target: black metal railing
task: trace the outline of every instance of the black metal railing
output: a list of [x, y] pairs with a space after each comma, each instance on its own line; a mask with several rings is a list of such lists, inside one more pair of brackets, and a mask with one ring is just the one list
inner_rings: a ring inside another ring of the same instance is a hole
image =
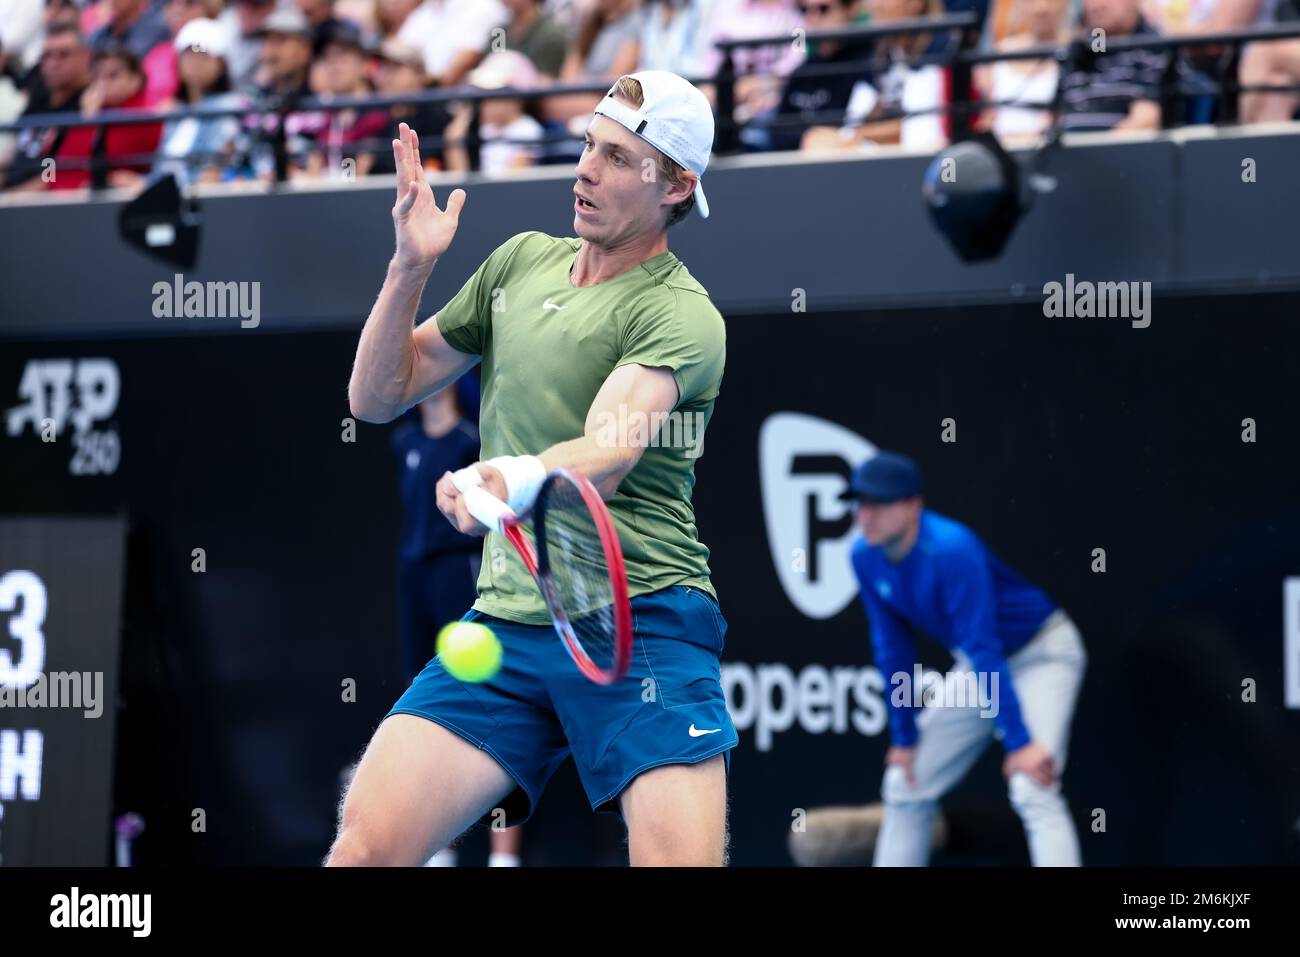
[[[1008, 105], [1049, 110], [1060, 109], [1059, 95], [1054, 103], [977, 100], [972, 75], [977, 65], [1002, 61], [1053, 60], [1064, 68], [1087, 67], [1097, 56], [1138, 49], [1174, 52], [1221, 47], [1214, 93], [1221, 122], [1237, 120], [1237, 96], [1244, 92], [1300, 92], [1300, 86], [1242, 85], [1238, 79], [1241, 48], [1245, 43], [1300, 38], [1300, 23], [1188, 36], [1141, 35], [1107, 39], [1103, 53], [1093, 53], [1086, 38], [1063, 46], [1045, 45], [1011, 51], [978, 50], [981, 22], [973, 13], [903, 20], [881, 25], [720, 41], [721, 63], [714, 76], [687, 78], [714, 88], [717, 119], [714, 153], [725, 155], [739, 149], [741, 130], [748, 126], [806, 125], [810, 122], [843, 122], [844, 111], [736, 120], [736, 50], [778, 46], [799, 42], [811, 49], [823, 41], [863, 47], [896, 36], [948, 33], [956, 39], [941, 53], [896, 56], [890, 63], [946, 65], [952, 72], [949, 102], [919, 112], [948, 114], [953, 141], [969, 136], [975, 114], [992, 106]], [[106, 109], [90, 117], [65, 112], [27, 115], [0, 125], [0, 132], [93, 126], [97, 131], [88, 162], [92, 187], [101, 188], [107, 183], [106, 131], [115, 126], [197, 119], [277, 115], [278, 120], [268, 132], [260, 126], [253, 135], [268, 141], [273, 156], [275, 181], [283, 182], [290, 173], [284, 123], [288, 115], [307, 112], [374, 111], [429, 104], [470, 103], [507, 98], [532, 102], [570, 94], [603, 94], [611, 87], [608, 81], [560, 84], [536, 89], [437, 88], [410, 94], [325, 97], [260, 96], [225, 107], [182, 107], [167, 111]], [[1163, 124], [1176, 124], [1176, 105], [1186, 97], [1207, 95], [1205, 88], [1180, 82], [1178, 54], [1170, 57], [1159, 90]], [[443, 136], [422, 136], [422, 141], [434, 149], [463, 145], [477, 170], [481, 145], [476, 109], [465, 139], [452, 141]], [[864, 74], [864, 61], [804, 65], [805, 74]], [[567, 128], [526, 142], [537, 147], [576, 141]]]

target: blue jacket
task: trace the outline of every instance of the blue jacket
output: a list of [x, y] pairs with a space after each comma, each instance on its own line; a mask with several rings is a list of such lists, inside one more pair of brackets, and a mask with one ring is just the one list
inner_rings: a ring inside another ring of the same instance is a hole
[[995, 719], [1005, 750], [1013, 751], [1031, 741], [1006, 664], [1006, 657], [1025, 645], [1058, 606], [1043, 592], [997, 558], [973, 531], [956, 521], [925, 508], [914, 548], [895, 566], [880, 548], [870, 546], [860, 537], [852, 547], [851, 558], [870, 626], [875, 662], [885, 679], [892, 743], [906, 748], [916, 743], [915, 707], [898, 707], [891, 698], [891, 677], [902, 672], [910, 676], [918, 660], [912, 628], [918, 628], [951, 649], [963, 651], [978, 674], [998, 674], [998, 713]]

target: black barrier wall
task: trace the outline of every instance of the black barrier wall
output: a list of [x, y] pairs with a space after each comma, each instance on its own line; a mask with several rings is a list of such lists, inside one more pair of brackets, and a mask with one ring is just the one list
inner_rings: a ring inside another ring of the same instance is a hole
[[[742, 739], [731, 777], [733, 862], [784, 865], [788, 832], [801, 809], [876, 800], [885, 745], [882, 690], [844, 561], [850, 526], [838, 502], [844, 469], [870, 445], [909, 452], [925, 469], [930, 507], [971, 524], [1004, 559], [1048, 590], [1078, 621], [1090, 656], [1065, 779], [1088, 864], [1296, 864], [1300, 802], [1300, 692], [1287, 704], [1284, 664], [1300, 670], [1300, 634], [1284, 634], [1284, 581], [1300, 576], [1296, 296], [1157, 298], [1146, 329], [1123, 320], [1045, 318], [1040, 304], [846, 315], [780, 314], [729, 323], [727, 374], [698, 468], [696, 510], [729, 626], [724, 675]], [[347, 426], [346, 388], [356, 331], [74, 342], [10, 342], [0, 355], [0, 391], [7, 414], [4, 511], [12, 513], [126, 513], [130, 516], [115, 811], [139, 811], [148, 823], [137, 850], [141, 863], [316, 863], [331, 837], [340, 776], [398, 693], [396, 619], [397, 483], [387, 426]], [[567, 766], [544, 798], [524, 852], [530, 864], [618, 861], [617, 834], [591, 818]], [[982, 844], [968, 835], [937, 860], [961, 864], [1027, 860], [991, 749], [945, 806], [988, 814]], [[42, 442], [25, 417], [57, 414], [62, 388], [71, 408], [94, 409], [52, 443]], [[948, 665], [938, 646], [922, 642], [926, 665]], [[40, 376], [43, 407], [19, 387]]]
[[[671, 230], [672, 246], [728, 317], [786, 311], [800, 289], [810, 312], [976, 301], [1039, 302], [1045, 282], [1063, 282], [1067, 274], [1091, 281], [1150, 281], [1157, 290], [1300, 288], [1300, 262], [1294, 254], [1294, 223], [1300, 220], [1300, 193], [1291, 181], [1300, 135], [1293, 123], [1269, 131], [1200, 129], [1117, 142], [1109, 137], [1076, 136], [1043, 167], [1056, 184], [1023, 220], [998, 261], [964, 265], [929, 224], [921, 196], [921, 180], [932, 157], [887, 150], [869, 158], [752, 157], [718, 161], [707, 171], [712, 215], [706, 222], [692, 216]], [[259, 329], [272, 332], [329, 325], [354, 329], [371, 306], [393, 249], [391, 185], [377, 178], [364, 184], [203, 197], [199, 260], [193, 269], [178, 270], [125, 248], [117, 232], [121, 200], [0, 207], [0, 336], [186, 335], [228, 331], [238, 323], [217, 319], [156, 318], [154, 284], [182, 281], [259, 284]], [[435, 270], [425, 291], [421, 316], [440, 308], [493, 249], [517, 232], [534, 229], [572, 236], [573, 169], [546, 166], [505, 182], [463, 182], [447, 174], [433, 178], [439, 203], [456, 186], [467, 185], [469, 195], [456, 239]]]

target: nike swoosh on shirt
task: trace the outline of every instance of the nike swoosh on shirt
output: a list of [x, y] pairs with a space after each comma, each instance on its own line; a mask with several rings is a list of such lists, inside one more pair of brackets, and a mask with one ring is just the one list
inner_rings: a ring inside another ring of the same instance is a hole
[[542, 309], [548, 309], [559, 310], [565, 307], [559, 304], [553, 303], [548, 296], [548, 299], [543, 304]]
[[691, 737], [697, 737], [718, 732], [722, 729], [697, 729], [692, 722], [689, 728], [688, 732]]

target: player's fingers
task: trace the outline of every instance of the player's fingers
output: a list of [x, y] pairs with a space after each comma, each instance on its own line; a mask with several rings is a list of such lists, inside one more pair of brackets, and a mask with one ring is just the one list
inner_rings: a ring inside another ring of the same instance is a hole
[[466, 192], [462, 188], [457, 188], [449, 195], [446, 205], [445, 213], [458, 221], [459, 214], [464, 206], [467, 196]]
[[409, 126], [405, 123], [400, 123], [398, 133], [398, 158], [399, 162], [398, 171], [400, 177], [408, 181], [411, 177], [411, 168], [408, 138]]
[[437, 506], [446, 518], [455, 526], [456, 522], [455, 504], [460, 495], [459, 491], [452, 480], [450, 472], [445, 472], [436, 484], [435, 489]]
[[435, 487], [438, 499], [441, 502], [445, 500], [449, 506], [458, 498], [461, 496], [460, 490], [456, 486], [450, 471], [446, 471], [437, 482]]
[[400, 218], [409, 214], [414, 205], [418, 195], [418, 186], [414, 183], [409, 182], [405, 184], [405, 193], [399, 194], [399, 198], [395, 210], [395, 215]]
[[407, 145], [408, 143], [408, 160], [413, 175], [419, 175], [422, 169], [419, 153], [418, 144], [418, 138], [414, 129], [408, 126]]
[[460, 496], [455, 503], [455, 507], [458, 518], [458, 528], [462, 533], [478, 537], [484, 537], [488, 530], [469, 513], [464, 497]]
[[391, 144], [394, 158], [396, 194], [398, 202], [402, 198], [408, 181], [405, 175], [404, 148], [399, 139], [393, 139]]

